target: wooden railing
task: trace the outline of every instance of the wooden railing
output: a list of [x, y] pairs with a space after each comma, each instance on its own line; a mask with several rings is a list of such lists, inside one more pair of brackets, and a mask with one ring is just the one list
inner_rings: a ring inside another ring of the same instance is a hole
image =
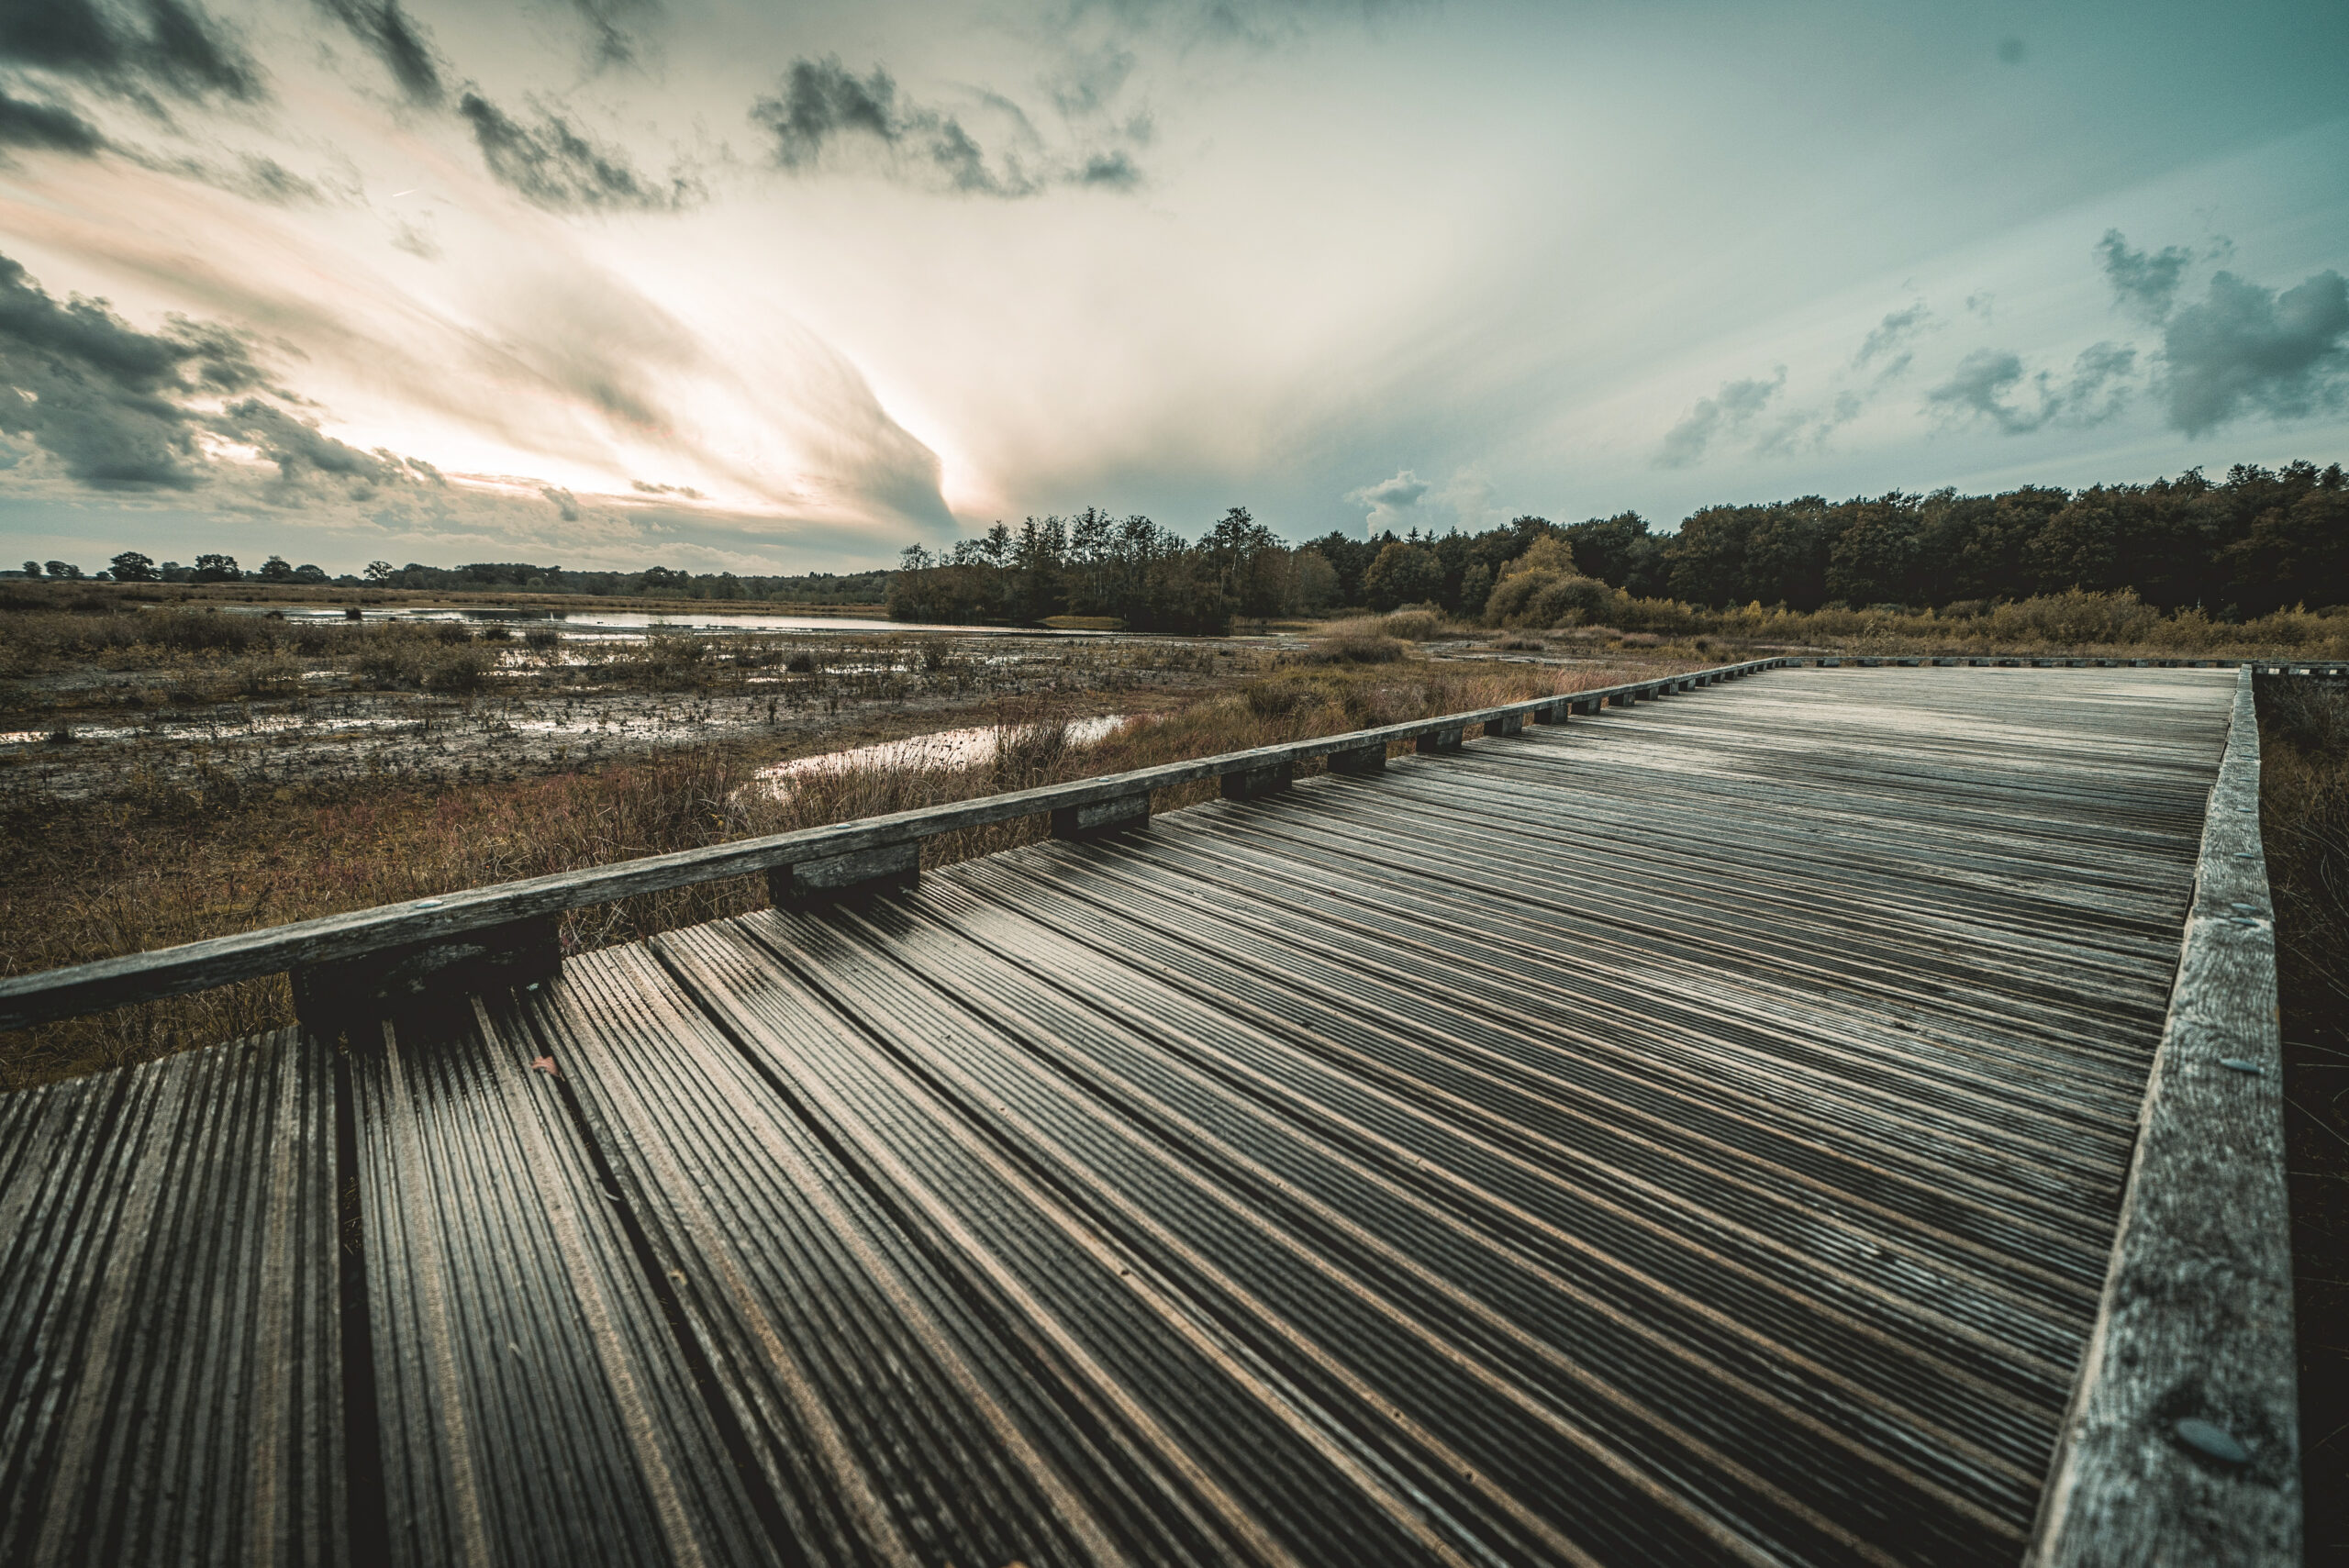
[[2164, 1032], [2154, 1060], [2101, 1305], [2042, 1501], [2030, 1568], [2192, 1562], [2243, 1568], [2294, 1568], [2301, 1560], [2292, 1256], [2287, 1196], [2274, 921], [2260, 829], [2258, 737], [2249, 662], [2241, 670], [2226, 751], [2207, 806], [2195, 887]]
[[293, 974], [297, 1009], [306, 1023], [323, 1029], [399, 995], [445, 987], [462, 974], [519, 984], [551, 973], [561, 960], [554, 922], [564, 910], [717, 880], [765, 873], [777, 901], [803, 900], [917, 875], [920, 840], [951, 831], [1050, 813], [1057, 834], [1069, 838], [1146, 821], [1152, 792], [1219, 776], [1227, 797], [1246, 798], [1285, 786], [1297, 762], [1325, 758], [1334, 772], [1375, 772], [1397, 742], [1437, 752], [1458, 747], [1467, 728], [1517, 734], [1525, 722], [1563, 723], [1570, 713], [1658, 697], [1787, 664], [1788, 659], [1770, 658], [967, 800], [426, 897], [0, 980], [0, 1029], [12, 1029], [283, 973]]

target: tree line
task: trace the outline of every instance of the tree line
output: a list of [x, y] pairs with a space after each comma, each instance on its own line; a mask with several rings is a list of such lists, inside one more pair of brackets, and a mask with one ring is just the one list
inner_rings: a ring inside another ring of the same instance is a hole
[[1339, 602], [1337, 575], [1318, 550], [1287, 549], [1244, 507], [1232, 507], [1194, 544], [1141, 514], [1119, 518], [1097, 507], [1068, 517], [1029, 517], [1017, 531], [998, 521], [985, 536], [961, 540], [942, 554], [909, 546], [889, 583], [887, 602], [891, 617], [908, 621], [1038, 623], [1056, 617], [1112, 617], [1131, 629], [1209, 634], [1227, 632], [1234, 617], [1316, 613]]
[[77, 564], [57, 560], [23, 562], [23, 576], [66, 581], [95, 580], [123, 583], [310, 584], [418, 589], [440, 592], [516, 589], [537, 593], [867, 606], [881, 603], [891, 573], [884, 570], [841, 574], [824, 573], [768, 576], [688, 573], [658, 565], [632, 572], [581, 571], [522, 562], [482, 562], [442, 568], [414, 562], [400, 567], [381, 560], [370, 563], [363, 573], [331, 576], [316, 564], [294, 564], [274, 554], [258, 568], [244, 570], [232, 554], [199, 553], [191, 566], [170, 561], [158, 563], [143, 552], [125, 550], [88, 580]]
[[2219, 483], [2196, 471], [2143, 484], [2096, 485], [2077, 492], [2037, 485], [1976, 496], [1947, 490], [1831, 502], [1815, 495], [1775, 503], [1708, 506], [1686, 518], [1675, 534], [1658, 534], [1635, 512], [1560, 527], [1532, 517], [1485, 533], [1354, 540], [1335, 533], [1313, 543], [1338, 572], [1341, 601], [1378, 609], [1423, 601], [1464, 616], [1481, 614], [1505, 570], [1542, 538], [1555, 535], [1570, 549], [1574, 571], [1636, 599], [1669, 599], [1709, 609], [1755, 604], [1805, 612], [1829, 607], [1941, 609], [2071, 592], [2131, 593], [2157, 609], [2199, 607], [2219, 619], [2250, 618], [2299, 604], [2316, 607], [2349, 602], [2349, 487], [2341, 466], [2298, 462], [2278, 470], [2238, 464]]
[[1055, 616], [1113, 617], [1138, 629], [1203, 632], [1225, 630], [1234, 617], [1427, 605], [1461, 617], [1553, 624], [1639, 601], [1674, 601], [1699, 607], [1952, 609], [2071, 592], [2131, 593], [2156, 609], [2199, 607], [2221, 621], [2349, 602], [2349, 487], [2341, 466], [2296, 462], [2279, 470], [2239, 464], [2215, 483], [2198, 468], [2176, 478], [2072, 491], [2038, 485], [1973, 496], [1949, 489], [1831, 502], [1820, 496], [1702, 508], [1663, 535], [1634, 511], [1564, 526], [1530, 515], [1485, 531], [1351, 537], [1339, 530], [1291, 549], [1236, 506], [1194, 544], [1141, 515], [1117, 518], [1099, 509], [996, 527], [941, 553], [910, 547], [887, 587], [891, 615], [909, 621], [1035, 623]]

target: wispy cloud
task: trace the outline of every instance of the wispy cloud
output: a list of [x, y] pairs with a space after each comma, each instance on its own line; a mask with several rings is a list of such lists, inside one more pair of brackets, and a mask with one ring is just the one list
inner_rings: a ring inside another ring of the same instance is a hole
[[1745, 432], [1785, 386], [1787, 372], [1781, 366], [1772, 380], [1745, 379], [1725, 382], [1714, 396], [1699, 399], [1684, 418], [1668, 430], [1653, 461], [1655, 466], [1671, 469], [1690, 467], [1701, 462], [1717, 440]]
[[148, 0], [137, 10], [99, 5], [95, 0], [11, 0], [0, 8], [0, 62], [43, 72], [52, 77], [160, 107], [159, 97], [197, 100], [213, 97], [255, 102], [267, 95], [264, 75], [234, 31], [211, 17], [195, 0]]
[[404, 98], [419, 106], [439, 107], [447, 98], [443, 64], [426, 30], [403, 9], [398, 0], [317, 0], [317, 6], [337, 21], [386, 69]]
[[2120, 415], [2131, 396], [2137, 350], [2125, 346], [2099, 341], [2076, 356], [2067, 379], [2048, 371], [2029, 372], [2019, 353], [2002, 350], [1978, 350], [1965, 356], [1950, 377], [1927, 393], [1927, 407], [1952, 420], [1986, 423], [2008, 435], [2023, 435], [2057, 423], [2076, 427], [2097, 425]]
[[562, 114], [534, 105], [534, 124], [519, 121], [474, 91], [467, 91], [459, 101], [458, 113], [469, 124], [486, 166], [495, 178], [538, 206], [558, 212], [605, 209], [671, 211], [696, 203], [705, 195], [699, 182], [686, 171], [674, 171], [665, 183], [639, 173], [625, 150], [595, 139]]

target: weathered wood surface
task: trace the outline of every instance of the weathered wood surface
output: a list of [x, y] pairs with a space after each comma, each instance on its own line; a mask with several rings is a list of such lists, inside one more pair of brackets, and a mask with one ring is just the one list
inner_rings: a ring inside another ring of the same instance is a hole
[[[2100, 1301], [2232, 700], [2232, 672], [1887, 669], [1788, 673], [1153, 818], [1144, 829], [1044, 843], [935, 872], [916, 887], [722, 921], [573, 960], [536, 987], [463, 996], [356, 1046], [343, 1108], [310, 1114], [349, 1141], [360, 1303], [350, 1515], [373, 1518], [396, 1565], [571, 1562], [2014, 1564], [2023, 1558]], [[24, 1319], [75, 1264], [54, 1250], [0, 1277], [0, 1369]], [[42, 1157], [66, 1172], [0, 1204], [78, 1189], [115, 1154], [88, 1138]], [[177, 1251], [252, 1232], [251, 1195], [156, 1241]], [[102, 1517], [77, 1490], [45, 1489], [23, 1526]], [[183, 1301], [146, 1328], [193, 1343], [205, 1312]], [[338, 1560], [333, 1540], [277, 1559]]]
[[0, 1562], [11, 1564], [299, 1564], [342, 1561], [347, 1546], [331, 1055], [287, 1030], [117, 1073], [0, 1096]]
[[[1270, 779], [1274, 770], [1367, 745], [1409, 742], [1428, 733], [1511, 717], [1548, 704], [1540, 699], [927, 807], [784, 834], [756, 838], [340, 914], [45, 972], [0, 977], [0, 1029], [20, 1028], [58, 1018], [197, 991], [246, 979], [402, 950], [424, 951], [474, 932], [602, 902], [708, 881], [779, 872], [803, 862], [838, 860], [963, 828], [1090, 805], [1219, 776]], [[1658, 693], [1668, 682], [1660, 678], [1598, 689], [1592, 695], [1624, 703]], [[1711, 673], [1737, 676], [1774, 668], [1784, 662], [1769, 658], [1724, 667]]]
[[2301, 1560], [2296, 1362], [2273, 921], [2259, 825], [2259, 747], [2250, 669], [2241, 672], [2226, 755], [2210, 801], [2197, 879], [2162, 1044], [2150, 1075], [2129, 1184], [2099, 1318], [2043, 1510], [2032, 1562], [2049, 1568], [2158, 1564], [2290, 1568]]
[[660, 1282], [643, 1270], [554, 1076], [479, 1019], [460, 1018], [420, 1044], [384, 1023], [381, 1040], [353, 1055], [351, 1093], [382, 1469], [362, 1480], [379, 1488], [389, 1560], [401, 1565], [622, 1563], [684, 1567], [774, 1560], [686, 1356], [663, 1319]]

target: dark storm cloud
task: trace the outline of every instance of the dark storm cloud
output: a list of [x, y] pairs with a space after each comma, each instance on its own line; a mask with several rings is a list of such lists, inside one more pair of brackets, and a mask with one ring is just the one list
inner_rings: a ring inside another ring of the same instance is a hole
[[0, 61], [46, 72], [113, 94], [152, 101], [159, 95], [193, 100], [217, 95], [250, 102], [264, 95], [263, 74], [235, 37], [196, 5], [177, 0], [142, 0], [135, 6], [103, 6], [95, 0], [7, 0], [0, 6]]
[[2192, 262], [2191, 253], [2178, 247], [2167, 247], [2157, 254], [2130, 250], [2121, 230], [2109, 228], [2095, 248], [2101, 267], [2119, 301], [2156, 324], [2167, 317], [2185, 271]]
[[[2117, 300], [2165, 331], [2158, 364], [2168, 424], [2193, 436], [2255, 413], [2284, 420], [2339, 406], [2349, 397], [2349, 286], [2338, 272], [2324, 271], [2281, 293], [2222, 271], [2212, 274], [2201, 301], [2179, 305], [2180, 289], [2195, 256], [2175, 245], [2155, 254], [2130, 249], [2121, 230], [2108, 230], [2095, 248]], [[2233, 248], [2221, 239], [2206, 259], [2224, 260]]]
[[139, 332], [99, 300], [55, 301], [15, 261], [0, 256], [0, 431], [28, 436], [58, 458], [72, 478], [101, 487], [191, 487], [199, 481], [205, 461], [194, 439], [201, 417], [187, 406], [192, 398], [246, 391], [260, 386], [263, 378], [242, 339], [223, 329], [173, 317], [161, 333]]
[[2349, 393], [2349, 286], [2339, 272], [2325, 271], [2280, 294], [2222, 271], [2212, 276], [2204, 300], [2177, 309], [2167, 321], [2163, 350], [2168, 420], [2178, 430], [2193, 436], [2254, 411], [2285, 419], [2340, 406]]
[[539, 108], [534, 126], [518, 121], [476, 93], [467, 92], [459, 104], [459, 114], [469, 123], [487, 167], [495, 177], [535, 204], [557, 211], [600, 209], [673, 210], [698, 200], [702, 193], [697, 183], [684, 173], [674, 173], [665, 183], [639, 174], [623, 150], [593, 140], [562, 115]]
[[446, 98], [440, 60], [422, 28], [404, 12], [397, 0], [316, 0], [321, 9], [340, 22], [386, 67], [406, 100], [422, 106], [439, 106]]
[[206, 423], [217, 432], [251, 446], [278, 466], [282, 479], [295, 483], [312, 473], [351, 481], [363, 487], [403, 480], [401, 462], [390, 453], [365, 452], [322, 433], [316, 427], [257, 398], [248, 398], [229, 406]]
[[344, 482], [357, 495], [382, 484], [438, 475], [385, 451], [366, 452], [329, 437], [280, 405], [299, 398], [269, 385], [244, 337], [224, 328], [169, 317], [162, 331], [149, 333], [131, 327], [98, 299], [55, 300], [13, 260], [0, 256], [0, 433], [27, 436], [60, 462], [68, 477], [98, 489], [194, 489], [215, 473], [216, 462], [196, 438], [206, 434], [248, 445], [278, 468], [279, 482], [295, 486], [314, 476]]
[[93, 126], [65, 107], [18, 99], [0, 90], [0, 148], [12, 146], [92, 155], [105, 147], [105, 137]]
[[823, 161], [828, 149], [859, 144], [885, 155], [891, 172], [920, 183], [940, 184], [957, 193], [1010, 197], [1030, 195], [1042, 187], [1012, 160], [992, 168], [980, 143], [952, 117], [900, 98], [894, 80], [879, 66], [861, 79], [834, 58], [795, 61], [774, 92], [755, 101], [749, 117], [772, 136], [772, 154], [777, 165], [797, 171], [810, 170]]
[[1785, 384], [1786, 373], [1782, 367], [1774, 380], [1745, 379], [1724, 383], [1715, 396], [1698, 400], [1683, 420], [1667, 432], [1654, 461], [1655, 466], [1666, 468], [1690, 467], [1701, 462], [1716, 439], [1739, 433], [1750, 426]]

